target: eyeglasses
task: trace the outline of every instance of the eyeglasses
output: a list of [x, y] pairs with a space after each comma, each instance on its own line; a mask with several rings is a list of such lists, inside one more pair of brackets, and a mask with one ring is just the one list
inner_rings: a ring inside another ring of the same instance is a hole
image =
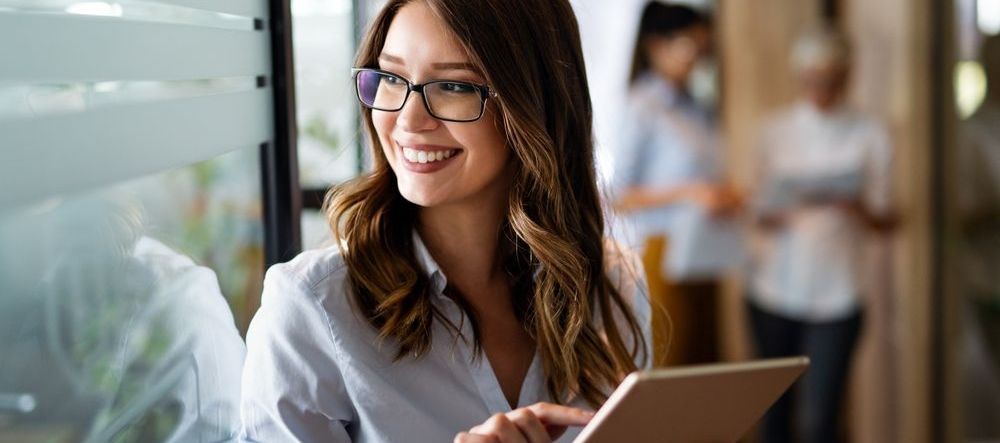
[[474, 122], [482, 117], [488, 99], [498, 95], [487, 86], [466, 82], [446, 80], [438, 80], [416, 85], [401, 76], [385, 71], [366, 68], [356, 68], [352, 70], [359, 101], [366, 107], [376, 110], [391, 112], [402, 110], [411, 92], [421, 93], [425, 107], [430, 115], [440, 120], [455, 122]]

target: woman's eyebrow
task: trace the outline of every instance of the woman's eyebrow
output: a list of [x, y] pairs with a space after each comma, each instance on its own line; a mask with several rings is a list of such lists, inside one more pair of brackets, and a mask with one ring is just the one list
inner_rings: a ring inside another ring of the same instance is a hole
[[433, 63], [432, 66], [435, 70], [466, 70], [477, 74], [481, 73], [479, 71], [473, 64], [465, 62], [452, 62], [448, 63]]
[[[465, 62], [439, 62], [431, 65], [434, 70], [466, 70], [480, 75], [479, 69], [471, 63]], [[405, 61], [400, 57], [391, 54], [383, 53], [379, 55], [379, 61], [389, 62], [403, 66], [406, 65]]]

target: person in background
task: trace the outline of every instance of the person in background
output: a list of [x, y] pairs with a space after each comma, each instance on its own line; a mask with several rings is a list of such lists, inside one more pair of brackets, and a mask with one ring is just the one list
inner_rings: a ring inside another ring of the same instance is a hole
[[336, 246], [302, 253], [291, 262], [271, 267], [265, 278], [261, 305], [248, 330], [242, 404], [244, 438], [259, 441], [343, 442], [527, 442], [570, 441], [626, 375], [646, 365], [650, 305], [638, 263], [605, 239], [602, 203], [596, 181], [590, 99], [577, 23], [569, 0], [390, 0], [375, 19], [358, 53], [354, 77], [374, 162], [373, 169], [330, 193], [326, 207]]
[[822, 28], [804, 34], [793, 46], [791, 61], [801, 83], [800, 101], [771, 117], [762, 128], [754, 157], [753, 213], [760, 241], [753, 257], [749, 289], [749, 314], [760, 358], [806, 354], [812, 365], [795, 389], [784, 395], [764, 418], [763, 431], [766, 442], [831, 442], [837, 440], [837, 420], [852, 356], [862, 323], [863, 303], [861, 267], [866, 234], [888, 230], [892, 225], [892, 151], [886, 129], [872, 118], [844, 104], [850, 69], [850, 49], [845, 37], [830, 29]]
[[689, 92], [689, 80], [699, 61], [709, 51], [711, 34], [709, 18], [692, 8], [652, 1], [643, 10], [635, 46], [627, 108], [614, 161], [613, 189], [615, 206], [624, 216], [636, 247], [641, 245], [651, 293], [670, 315], [671, 338], [665, 338], [667, 328], [658, 323], [653, 334], [659, 342], [669, 342], [669, 350], [658, 344], [657, 364], [670, 365], [712, 362], [718, 359], [717, 308], [720, 276], [737, 261], [731, 251], [740, 249], [739, 244], [731, 245], [734, 234], [731, 217], [741, 204], [741, 197], [724, 179], [720, 148], [711, 112], [697, 103]]

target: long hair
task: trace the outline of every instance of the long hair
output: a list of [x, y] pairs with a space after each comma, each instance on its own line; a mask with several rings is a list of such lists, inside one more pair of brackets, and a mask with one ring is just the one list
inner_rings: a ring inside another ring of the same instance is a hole
[[633, 51], [633, 56], [629, 79], [630, 83], [634, 83], [641, 74], [651, 68], [651, 63], [647, 54], [645, 46], [650, 37], [671, 37], [677, 33], [691, 28], [695, 26], [710, 26], [710, 17], [688, 6], [675, 4], [666, 4], [656, 0], [650, 0], [642, 12]]
[[[563, 403], [580, 396], [593, 406], [599, 405], [625, 374], [636, 369], [635, 358], [648, 359], [644, 337], [635, 316], [605, 271], [604, 221], [595, 172], [591, 106], [576, 18], [567, 0], [390, 0], [374, 21], [356, 57], [357, 67], [376, 67], [390, 25], [399, 10], [410, 1], [424, 1], [453, 32], [489, 85], [498, 93], [498, 123], [513, 154], [514, 170], [506, 215], [498, 238], [514, 293], [514, 304], [521, 322], [537, 344], [551, 400]], [[431, 323], [440, 319], [456, 334], [461, 334], [431, 303], [430, 285], [414, 256], [412, 237], [417, 208], [398, 193], [395, 175], [384, 155], [368, 109], [362, 109], [363, 124], [372, 146], [373, 170], [333, 190], [326, 196], [327, 215], [347, 265], [356, 307], [381, 336], [398, 345], [396, 359], [424, 356], [431, 343]], [[462, 306], [473, 326], [477, 356], [481, 351], [475, 315], [467, 306]], [[629, 338], [620, 332], [616, 319], [622, 319]]]

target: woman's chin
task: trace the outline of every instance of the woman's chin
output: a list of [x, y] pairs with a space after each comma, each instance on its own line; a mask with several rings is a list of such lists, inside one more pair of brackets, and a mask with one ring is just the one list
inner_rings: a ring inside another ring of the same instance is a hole
[[424, 189], [405, 186], [400, 186], [399, 191], [404, 199], [418, 206], [425, 207], [433, 207], [441, 204], [445, 201], [437, 190]]

